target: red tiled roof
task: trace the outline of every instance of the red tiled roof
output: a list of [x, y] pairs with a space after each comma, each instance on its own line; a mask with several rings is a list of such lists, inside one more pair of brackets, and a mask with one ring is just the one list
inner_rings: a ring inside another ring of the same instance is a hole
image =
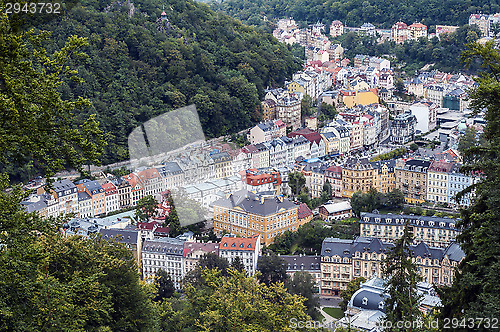
[[220, 245], [219, 250], [237, 250], [254, 251], [256, 246], [257, 241], [257, 237], [245, 238], [243, 238], [231, 237], [226, 236], [222, 238]]
[[185, 257], [190, 253], [197, 250], [201, 250], [207, 253], [214, 252], [214, 253], [218, 253], [219, 243], [209, 243], [189, 242], [185, 242], [184, 245], [183, 253], [183, 257]]
[[310, 209], [307, 205], [308, 204], [303, 203], [299, 205], [298, 212], [298, 217], [299, 219], [303, 219], [312, 215], [312, 211]]

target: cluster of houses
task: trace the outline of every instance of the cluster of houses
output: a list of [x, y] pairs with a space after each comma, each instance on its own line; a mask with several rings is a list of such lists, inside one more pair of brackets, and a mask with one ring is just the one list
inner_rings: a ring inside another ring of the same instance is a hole
[[482, 34], [482, 37], [494, 38], [495, 40], [500, 30], [498, 29], [498, 25], [500, 22], [500, 13], [496, 13], [494, 14], [471, 14], [469, 17], [469, 25], [474, 25], [478, 27]]

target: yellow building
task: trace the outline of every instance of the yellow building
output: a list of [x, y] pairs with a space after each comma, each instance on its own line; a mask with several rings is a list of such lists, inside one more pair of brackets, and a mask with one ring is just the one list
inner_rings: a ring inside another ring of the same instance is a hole
[[366, 81], [359, 77], [356, 77], [355, 79], [348, 81], [347, 88], [350, 90], [358, 91], [363, 90], [369, 90], [370, 88], [369, 84]]
[[269, 245], [273, 243], [276, 236], [282, 234], [286, 231], [295, 231], [303, 224], [311, 220], [313, 214], [302, 207], [299, 215], [299, 206], [292, 202], [280, 196], [276, 196], [255, 194], [246, 190], [241, 190], [228, 195], [224, 198], [220, 199], [213, 203], [213, 213], [214, 232], [219, 236], [228, 233], [248, 237], [256, 235], [260, 235], [264, 244]]
[[214, 168], [215, 178], [218, 179], [228, 177], [233, 175], [233, 170], [232, 159], [228, 153], [226, 152], [220, 152], [222, 153], [217, 153], [211, 154], [211, 158], [213, 159], [214, 163]]
[[[340, 291], [345, 289], [348, 282], [359, 277], [369, 278], [382, 275], [382, 262], [390, 249], [394, 246], [392, 243], [384, 242], [377, 238], [370, 238], [360, 237], [355, 240], [349, 240], [334, 238], [327, 238], [323, 241], [321, 255], [321, 275], [320, 294], [328, 296], [339, 295]], [[417, 267], [418, 272], [423, 281], [436, 285], [450, 285], [453, 281], [453, 272], [465, 255], [459, 246], [453, 243], [445, 248], [430, 247], [425, 242], [421, 242], [413, 247], [413, 261]]]
[[361, 90], [357, 91], [351, 90], [345, 90], [341, 91], [340, 95], [342, 99], [342, 101], [348, 108], [352, 108], [353, 106], [360, 105], [366, 106], [375, 103], [379, 103], [379, 100], [376, 89], [371, 89], [367, 90]]
[[266, 121], [273, 120], [277, 118], [276, 111], [276, 105], [277, 105], [275, 101], [271, 99], [267, 99], [263, 101], [262, 100], [261, 106], [262, 104], [263, 120]]
[[396, 163], [395, 160], [387, 160], [383, 161], [370, 162], [374, 170], [373, 175], [373, 187], [379, 192], [385, 194], [393, 190], [395, 187], [396, 180], [395, 179], [395, 167]]
[[359, 191], [364, 193], [369, 191], [373, 187], [373, 183], [374, 171], [373, 167], [370, 163], [367, 158], [359, 158], [349, 157], [343, 167], [342, 171], [343, 197], [352, 197], [353, 194]]
[[456, 236], [460, 233], [456, 226], [456, 220], [449, 218], [427, 217], [423, 216], [401, 215], [388, 215], [362, 212], [360, 222], [360, 235], [364, 237], [377, 237], [383, 241], [394, 242], [402, 236], [406, 221], [410, 226], [410, 231], [413, 232], [414, 242], [416, 244], [423, 242], [432, 247], [445, 248], [455, 241]]
[[427, 192], [427, 171], [431, 163], [430, 161], [411, 159], [413, 160], [399, 160], [396, 165], [395, 171], [396, 181], [396, 187], [404, 194], [406, 203], [416, 204], [424, 202], [426, 200]]
[[307, 87], [303, 84], [300, 83], [296, 81], [293, 81], [289, 83], [288, 82], [287, 87], [288, 93], [291, 94], [297, 92], [299, 92], [306, 96], [307, 92]]

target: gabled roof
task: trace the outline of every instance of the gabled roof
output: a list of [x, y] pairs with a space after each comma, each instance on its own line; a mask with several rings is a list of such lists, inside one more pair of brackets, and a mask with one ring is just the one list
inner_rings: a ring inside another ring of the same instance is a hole
[[230, 236], [224, 236], [221, 240], [219, 250], [227, 250], [250, 251], [255, 251], [257, 244], [258, 237], [243, 238], [239, 238]]
[[138, 231], [134, 230], [114, 229], [105, 229], [101, 228], [99, 231], [101, 234], [103, 239], [108, 240], [109, 240], [113, 237], [117, 237], [118, 242], [136, 245], [138, 241]]
[[299, 205], [298, 212], [298, 218], [301, 219], [307, 218], [313, 214], [311, 210], [306, 203], [302, 203]]
[[217, 206], [229, 208], [236, 208], [246, 212], [256, 214], [256, 215], [267, 216], [275, 214], [281, 211], [291, 210], [298, 207], [294, 203], [283, 197], [269, 196], [265, 196], [253, 193], [244, 189], [239, 191], [229, 194], [227, 198], [222, 198], [213, 203], [213, 207]]

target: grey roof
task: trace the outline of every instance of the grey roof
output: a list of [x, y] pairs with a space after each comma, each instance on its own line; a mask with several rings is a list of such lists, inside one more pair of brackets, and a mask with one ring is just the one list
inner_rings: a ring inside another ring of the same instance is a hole
[[405, 169], [418, 171], [421, 172], [426, 172], [431, 163], [430, 161], [414, 159], [413, 159], [405, 162]]
[[24, 202], [22, 203], [29, 203], [25, 205], [24, 206], [24, 210], [28, 213], [35, 212], [47, 207], [47, 205], [46, 201], [42, 200], [38, 200], [40, 201], [32, 203]]
[[138, 244], [137, 243], [138, 237], [138, 231], [134, 230], [114, 229], [100, 229], [99, 231], [101, 234], [103, 239], [108, 240], [112, 238], [113, 237], [117, 237], [118, 242], [123, 243], [134, 245]]
[[349, 240], [334, 238], [327, 238], [323, 241], [321, 255], [324, 256], [338, 256], [342, 258], [347, 257], [353, 257], [355, 252], [361, 252], [368, 251], [372, 252], [377, 251], [381, 252], [388, 249], [394, 245], [391, 243], [386, 243], [376, 238], [372, 239], [359, 237], [355, 240]]
[[55, 193], [71, 189], [75, 189], [76, 187], [76, 185], [72, 182], [70, 180], [64, 179], [65, 180], [55, 181], [53, 184], [53, 186]]
[[270, 131], [274, 129], [276, 126], [273, 121], [269, 121], [265, 122], [257, 124], [257, 128], [258, 127], [262, 130], [266, 132], [266, 131]]
[[334, 139], [337, 136], [332, 132], [325, 132], [327, 133], [322, 133], [323, 136], [328, 140]]
[[[352, 306], [355, 307], [367, 310], [376, 310], [385, 311], [385, 306], [384, 304], [383, 309], [379, 308], [379, 304], [384, 301], [389, 297], [382, 292], [377, 292], [372, 290], [362, 289], [362, 288], [356, 292], [353, 296], [351, 300], [352, 302]], [[363, 299], [366, 299], [367, 302], [364, 302]]]
[[448, 256], [449, 259], [453, 261], [460, 262], [465, 256], [465, 254], [458, 244], [454, 243], [452, 243], [445, 249], [444, 254], [444, 256]]
[[[403, 225], [408, 221], [410, 225], [429, 228], [440, 229], [456, 230], [455, 225], [456, 221], [455, 219], [430, 216], [395, 215], [387, 214], [388, 215], [374, 213], [360, 212], [361, 219], [360, 220], [360, 224], [373, 224], [396, 225]], [[377, 218], [381, 219], [378, 221], [375, 219]]]
[[228, 198], [222, 198], [213, 203], [213, 205], [222, 207], [231, 208], [239, 207], [246, 212], [263, 216], [271, 215], [279, 212], [283, 210], [288, 210], [298, 208], [298, 206], [284, 197], [281, 202], [279, 197], [272, 197], [255, 194], [244, 189], [230, 194]]
[[98, 182], [93, 180], [84, 179], [77, 182], [79, 184], [83, 184], [88, 191], [92, 194], [104, 193], [105, 191], [102, 187]]
[[368, 158], [363, 158], [349, 157], [345, 163], [344, 166], [350, 167], [348, 166], [351, 166], [352, 167], [359, 163], [359, 164], [368, 168], [372, 165], [369, 162]]
[[159, 239], [145, 241], [143, 245], [142, 251], [149, 253], [156, 253], [172, 255], [179, 256], [183, 256], [184, 241], [179, 239], [173, 238], [157, 238]]
[[317, 256], [295, 255], [289, 255], [285, 256], [279, 256], [287, 262], [287, 271], [298, 271], [303, 270], [313, 272], [320, 272], [321, 256]]
[[156, 168], [160, 175], [163, 177], [179, 174], [184, 172], [183, 171], [176, 162], [167, 162], [163, 164], [163, 165]]
[[88, 200], [92, 198], [91, 197], [88, 193], [84, 192], [79, 192], [78, 195], [78, 201]]
[[419, 244], [413, 247], [413, 256], [416, 257], [428, 258], [433, 260], [436, 259], [440, 260], [443, 258], [444, 250], [441, 248], [432, 247], [428, 246], [425, 242], [420, 242]]
[[374, 169], [377, 169], [380, 173], [382, 170], [382, 168], [385, 164], [388, 167], [390, 172], [393, 172], [396, 164], [396, 161], [393, 159], [389, 160], [383, 160], [372, 162], [370, 162], [370, 163]]

